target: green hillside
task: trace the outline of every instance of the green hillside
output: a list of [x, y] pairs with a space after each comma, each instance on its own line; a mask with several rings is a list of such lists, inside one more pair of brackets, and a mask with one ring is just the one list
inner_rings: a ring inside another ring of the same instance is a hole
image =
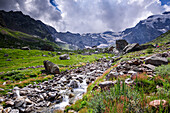
[[155, 39], [150, 42], [147, 43], [151, 44], [157, 44], [155, 43], [163, 45], [165, 43], [170, 42], [170, 30], [165, 33], [161, 35]]
[[25, 46], [29, 46], [31, 49], [35, 49], [50, 50], [55, 50], [59, 49], [59, 46], [56, 44], [47, 40], [39, 38], [39, 37], [29, 35], [18, 31], [14, 31], [7, 28], [1, 27], [0, 25], [0, 48], [20, 48]]

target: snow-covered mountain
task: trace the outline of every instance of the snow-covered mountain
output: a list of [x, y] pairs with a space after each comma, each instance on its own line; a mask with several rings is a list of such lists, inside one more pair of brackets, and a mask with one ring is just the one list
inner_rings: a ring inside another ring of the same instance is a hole
[[72, 45], [76, 45], [80, 48], [91, 47], [93, 46], [104, 47], [112, 45], [114, 45], [116, 40], [120, 39], [124, 39], [128, 41], [130, 43], [137, 43], [142, 44], [152, 40], [169, 30], [170, 30], [170, 12], [165, 12], [162, 14], [158, 15], [154, 15], [150, 16], [146, 19], [141, 21], [134, 27], [123, 30], [125, 31], [117, 32], [108, 31], [101, 33], [86, 33], [81, 35], [79, 34], [74, 34], [69, 32], [63, 33], [57, 33], [55, 36], [61, 41], [65, 42]]

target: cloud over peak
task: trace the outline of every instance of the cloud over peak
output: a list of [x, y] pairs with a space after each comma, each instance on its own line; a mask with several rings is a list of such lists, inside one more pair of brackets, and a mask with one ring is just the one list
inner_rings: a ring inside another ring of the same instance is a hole
[[67, 31], [84, 33], [85, 32], [103, 32], [107, 30], [118, 31], [124, 30], [124, 29], [128, 27], [132, 27], [138, 23], [141, 19], [144, 19], [153, 14], [158, 14], [163, 12], [169, 10], [170, 6], [166, 4], [162, 5], [161, 6], [161, 1], [157, 0], [23, 0], [1, 0], [0, 3], [0, 9], [3, 9], [8, 11], [11, 10], [20, 10], [25, 14], [27, 14], [36, 19], [39, 19], [48, 24], [54, 27], [59, 31]]

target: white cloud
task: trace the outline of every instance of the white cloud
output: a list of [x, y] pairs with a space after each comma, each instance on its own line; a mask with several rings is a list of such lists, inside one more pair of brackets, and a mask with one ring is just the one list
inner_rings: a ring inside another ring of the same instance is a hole
[[3, 9], [8, 11], [11, 10], [20, 10], [25, 14], [27, 14], [36, 19], [42, 20], [44, 22], [54, 27], [59, 31], [67, 31], [84, 33], [85, 32], [103, 32], [107, 30], [118, 31], [124, 30], [125, 29], [129, 27], [132, 27], [137, 24], [140, 20], [145, 19], [149, 16], [153, 14], [158, 14], [170, 10], [170, 6], [167, 5], [161, 6], [161, 2], [158, 0], [55, 0], [55, 2], [59, 5], [58, 7], [61, 11], [56, 10], [56, 7], [52, 6], [49, 1], [51, 0], [0, 0], [0, 9]]
[[59, 29], [62, 31], [83, 32], [102, 32], [108, 30], [119, 31], [123, 30], [128, 27], [132, 27], [138, 23], [141, 19], [145, 19], [149, 16], [153, 14], [159, 14], [165, 11], [165, 7], [161, 6], [161, 2], [158, 0], [56, 0], [56, 4], [57, 2], [59, 4], [59, 8], [63, 14], [62, 15], [62, 21], [65, 22], [66, 27], [62, 27], [65, 29]]

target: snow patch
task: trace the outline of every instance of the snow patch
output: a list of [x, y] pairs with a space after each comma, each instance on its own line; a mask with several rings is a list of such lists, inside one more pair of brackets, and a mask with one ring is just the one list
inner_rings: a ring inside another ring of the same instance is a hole
[[55, 41], [58, 42], [65, 43], [68, 44], [66, 42], [62, 41], [58, 38], [57, 37]]
[[100, 44], [100, 45], [96, 47], [100, 48], [104, 48], [110, 46], [107, 44]]

